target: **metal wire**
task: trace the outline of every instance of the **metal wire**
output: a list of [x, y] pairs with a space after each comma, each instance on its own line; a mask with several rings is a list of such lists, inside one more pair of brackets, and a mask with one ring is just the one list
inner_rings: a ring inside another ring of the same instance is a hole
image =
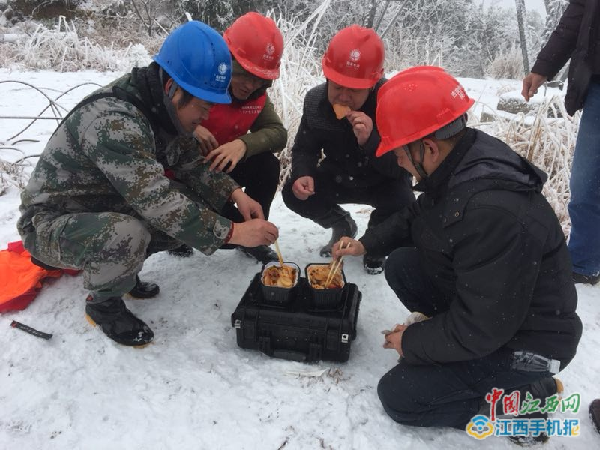
[[[23, 129], [14, 135], [7, 139], [7, 143], [11, 141], [22, 134], [27, 130], [38, 120], [56, 120], [58, 124], [63, 117], [61, 110], [68, 113], [68, 109], [56, 102], [65, 95], [74, 90], [84, 86], [91, 85], [101, 87], [101, 85], [93, 82], [87, 82], [74, 86], [63, 92], [60, 95], [53, 99], [41, 89], [32, 84], [17, 80], [2, 80], [0, 84], [7, 83], [15, 83], [24, 85], [38, 92], [48, 100], [48, 104], [41, 112], [36, 115], [30, 116], [2, 116], [1, 119], [33, 119]], [[41, 117], [50, 108], [55, 117]], [[17, 141], [22, 142], [23, 140]]]

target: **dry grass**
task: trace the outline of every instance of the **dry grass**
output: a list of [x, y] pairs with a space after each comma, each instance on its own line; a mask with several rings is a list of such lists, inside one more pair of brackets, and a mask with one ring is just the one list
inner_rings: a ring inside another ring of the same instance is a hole
[[[149, 55], [157, 52], [163, 37], [147, 38], [141, 45], [125, 44], [134, 39], [135, 31], [124, 28], [115, 41], [113, 36], [90, 30], [81, 34], [73, 23], [62, 20], [56, 30], [49, 30], [41, 26], [31, 29], [28, 40], [17, 46], [0, 46], [0, 63], [5, 67], [16, 65], [28, 69], [49, 69], [61, 71], [75, 71], [84, 69], [128, 71], [135, 63], [146, 64], [149, 60]], [[544, 193], [555, 210], [566, 234], [570, 229], [567, 207], [569, 196], [569, 176], [579, 117], [568, 118], [562, 98], [553, 98], [539, 108], [532, 125], [531, 118], [518, 115], [510, 120], [498, 117], [492, 124], [474, 124], [506, 142], [519, 153], [548, 173], [549, 178], [544, 188]], [[280, 154], [282, 165], [281, 182], [288, 178], [291, 167], [291, 149], [302, 114], [303, 101], [308, 90], [324, 81], [321, 69], [318, 30], [325, 13], [330, 4], [330, 0], [322, 3], [306, 21], [299, 23], [287, 21], [280, 17], [274, 17], [286, 40], [281, 66], [281, 77], [276, 81], [269, 93], [284, 124], [289, 131], [287, 148]], [[522, 67], [521, 57], [518, 50], [514, 49], [493, 63], [491, 70], [495, 77], [520, 78]], [[10, 183], [22, 183], [22, 170], [0, 159], [0, 193]], [[547, 117], [549, 110], [558, 111], [563, 118], [553, 119]]]
[[[495, 128], [494, 135], [508, 144], [518, 153], [546, 172], [548, 176], [548, 180], [544, 186], [543, 193], [551, 204], [559, 219], [566, 236], [570, 232], [570, 223], [567, 207], [570, 196], [569, 183], [573, 153], [575, 146], [580, 113], [571, 118], [566, 112], [563, 97], [554, 97], [539, 106], [532, 125], [531, 117], [527, 118], [522, 115], [517, 115], [513, 120], [499, 119], [493, 124]], [[556, 116], [557, 111], [563, 118], [548, 118], [548, 114]]]
[[134, 43], [114, 45], [114, 41], [99, 39], [99, 43], [79, 34], [76, 24], [62, 17], [55, 28], [49, 29], [39, 23], [22, 42], [0, 52], [0, 63], [5, 67], [12, 67], [17, 69], [50, 70], [61, 72], [70, 72], [87, 69], [102, 71], [120, 71], [127, 70], [134, 66], [141, 66], [150, 63], [150, 56], [147, 49], [140, 43]]

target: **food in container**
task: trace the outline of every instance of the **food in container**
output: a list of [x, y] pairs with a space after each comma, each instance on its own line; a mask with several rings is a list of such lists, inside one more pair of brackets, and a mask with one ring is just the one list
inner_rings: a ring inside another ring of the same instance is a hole
[[272, 265], [265, 268], [262, 274], [262, 281], [264, 286], [275, 286], [285, 288], [292, 288], [296, 282], [298, 270], [292, 266], [284, 264], [283, 267], [280, 265]]
[[331, 277], [329, 284], [326, 285], [327, 280], [330, 275], [331, 268], [331, 264], [312, 264], [307, 267], [307, 276], [310, 286], [315, 289], [341, 289], [344, 285], [343, 275], [341, 270], [337, 270]]
[[298, 283], [300, 275], [300, 269], [296, 264], [288, 262], [284, 262], [283, 267], [277, 262], [269, 262], [263, 268], [261, 275], [261, 283], [262, 297], [265, 302], [273, 304], [282, 305], [290, 301], [292, 297], [290, 294]]

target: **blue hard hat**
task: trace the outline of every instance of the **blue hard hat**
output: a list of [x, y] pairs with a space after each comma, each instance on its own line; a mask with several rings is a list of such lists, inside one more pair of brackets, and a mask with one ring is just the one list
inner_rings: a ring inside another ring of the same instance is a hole
[[228, 88], [231, 78], [232, 65], [230, 52], [224, 40], [219, 33], [204, 23], [197, 21], [189, 21], [172, 31], [165, 40], [159, 52], [153, 58], [173, 79], [182, 88], [195, 97], [211, 103], [231, 103], [231, 98], [228, 92]]

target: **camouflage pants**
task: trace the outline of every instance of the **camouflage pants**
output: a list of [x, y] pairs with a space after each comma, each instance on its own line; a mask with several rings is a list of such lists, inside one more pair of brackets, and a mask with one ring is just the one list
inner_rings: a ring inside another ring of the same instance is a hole
[[34, 232], [24, 237], [24, 245], [34, 257], [47, 264], [55, 267], [79, 269], [83, 271], [84, 287], [90, 291], [95, 303], [101, 302], [111, 297], [118, 297], [130, 291], [135, 286], [135, 279], [148, 255], [160, 251], [176, 248], [181, 242], [151, 227], [145, 222], [130, 215], [112, 212], [88, 213], [66, 214], [46, 223]]

